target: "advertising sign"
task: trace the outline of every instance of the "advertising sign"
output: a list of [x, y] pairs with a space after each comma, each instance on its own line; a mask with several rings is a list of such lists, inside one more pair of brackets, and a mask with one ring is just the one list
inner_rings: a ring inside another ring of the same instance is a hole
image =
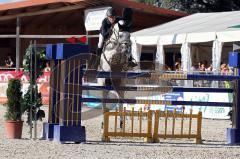
[[[15, 72], [17, 71], [0, 71], [0, 104], [5, 104], [7, 101], [6, 91], [8, 86], [8, 81], [12, 78], [16, 78], [16, 77], [21, 79], [22, 83], [22, 89], [23, 93], [26, 93], [29, 85], [29, 77], [27, 76], [21, 71]], [[49, 101], [49, 86], [50, 76], [50, 72], [44, 72], [44, 74], [37, 80], [39, 91], [41, 92], [42, 96], [42, 100], [44, 105], [48, 105]]]
[[[124, 104], [127, 110], [131, 110], [133, 106], [135, 110], [139, 110], [141, 108], [145, 111], [150, 109], [153, 110], [159, 110], [163, 111], [167, 110], [172, 111], [176, 108], [178, 112], [182, 111], [183, 106], [185, 109], [185, 113], [189, 113], [191, 108], [193, 111], [193, 113], [197, 113], [201, 111], [204, 118], [221, 119], [229, 119], [229, 118], [228, 114], [231, 109], [232, 108], [217, 106], [197, 106], [167, 105], [163, 105], [143, 104]], [[190, 92], [173, 92], [171, 93], [161, 94], [157, 96], [140, 97], [136, 97], [136, 99], [160, 100], [175, 101], [189, 101], [210, 102], [229, 102], [231, 103], [233, 99], [231, 93], [210, 93]]]
[[93, 31], [100, 30], [101, 24], [103, 20], [106, 16], [106, 13], [109, 7], [105, 7], [103, 8], [89, 9], [85, 10], [85, 25], [86, 31]]

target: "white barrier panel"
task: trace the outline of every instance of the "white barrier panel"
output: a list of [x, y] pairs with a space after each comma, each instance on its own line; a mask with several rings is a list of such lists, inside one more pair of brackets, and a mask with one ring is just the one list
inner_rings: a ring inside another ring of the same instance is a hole
[[[142, 99], [157, 100], [161, 100], [182, 101], [189, 101], [210, 102], [232, 102], [232, 94], [230, 93], [208, 93], [188, 92], [178, 92], [174, 93], [170, 93], [162, 94], [156, 96], [140, 97], [136, 97], [136, 99]], [[185, 112], [188, 113], [190, 112], [190, 108], [192, 108], [194, 113], [201, 111], [204, 118], [219, 119], [229, 119], [228, 112], [232, 109], [230, 108], [223, 107], [203, 106], [184, 106], [185, 108]], [[177, 111], [181, 111], [183, 106], [181, 105], [170, 106], [166, 105], [152, 105], [145, 103], [147, 104], [124, 104], [124, 106], [127, 110], [131, 110], [132, 106], [136, 110], [137, 110], [141, 108], [145, 111], [149, 109], [154, 110], [159, 110], [159, 109], [163, 111], [166, 110], [172, 110], [176, 107]]]

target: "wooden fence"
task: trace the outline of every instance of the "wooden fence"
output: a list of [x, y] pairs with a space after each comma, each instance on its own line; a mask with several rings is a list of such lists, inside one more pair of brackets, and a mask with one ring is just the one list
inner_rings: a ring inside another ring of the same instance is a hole
[[[192, 113], [192, 109], [190, 109], [190, 114], [185, 114], [183, 108], [183, 112], [178, 113], [175, 108], [174, 111], [170, 112], [166, 110], [167, 111], [162, 111], [156, 110], [155, 115], [154, 131], [153, 136], [153, 141], [155, 142], [159, 142], [159, 138], [167, 139], [168, 138], [186, 138], [191, 139], [189, 138], [194, 138], [196, 139], [196, 143], [198, 144], [202, 143], [201, 135], [202, 117], [202, 112], [198, 112], [198, 114], [194, 114]], [[194, 129], [192, 128], [193, 122], [192, 122], [194, 118], [197, 119], [197, 127], [194, 134], [192, 131]], [[180, 132], [176, 133], [176, 126], [179, 126], [180, 128]], [[180, 119], [180, 125], [177, 125], [176, 122], [177, 119]], [[164, 124], [164, 129], [162, 133], [161, 133], [160, 129], [163, 128], [162, 124], [163, 126]], [[188, 129], [186, 130], [188, 131], [184, 132], [184, 128]], [[169, 133], [168, 129], [170, 129], [168, 127], [172, 128], [171, 129]], [[171, 124], [169, 121], [169, 119], [171, 119]], [[184, 122], [187, 122], [187, 124], [184, 124]], [[162, 122], [160, 122], [161, 120], [162, 118]], [[172, 126], [170, 127], [169, 125], [170, 125]], [[187, 120], [189, 121], [184, 121]]]
[[[116, 111], [115, 112], [111, 112], [107, 111], [104, 113], [104, 124], [103, 141], [110, 141], [110, 138], [108, 137], [144, 137], [146, 142], [152, 142], [152, 111], [150, 110], [147, 112], [143, 112], [142, 110], [136, 111], [135, 112], [133, 108], [131, 111], [126, 111], [125, 107], [124, 110], [121, 112], [116, 109]], [[109, 126], [109, 120], [111, 116], [114, 117], [114, 131], [110, 131]], [[127, 131], [126, 128], [126, 118], [129, 117], [131, 121], [131, 127], [130, 131]], [[147, 117], [147, 127], [146, 131], [143, 131], [142, 127], [143, 123], [143, 117]], [[117, 128], [118, 124], [118, 117], [121, 117], [122, 119], [122, 127], [119, 132]], [[134, 119], [138, 119], [138, 130], [134, 129]]]
[[[186, 139], [195, 138], [197, 144], [202, 143], [201, 135], [202, 117], [202, 113], [200, 112], [197, 114], [193, 114], [191, 109], [189, 114], [185, 114], [184, 111], [178, 112], [175, 110], [171, 112], [167, 111], [160, 111], [158, 110], [154, 111], [150, 110], [147, 112], [143, 112], [141, 108], [139, 111], [134, 111], [134, 109], [128, 111], [124, 108], [125, 109], [121, 112], [117, 110], [113, 112], [106, 111], [104, 114], [104, 129], [102, 141], [110, 141], [110, 137], [143, 137], [146, 142], [159, 142], [159, 138], [167, 139], [168, 138], [188, 138]], [[130, 130], [126, 130], [126, 118], [130, 118]], [[196, 133], [193, 133], [193, 119], [196, 119], [197, 127], [194, 131]], [[118, 128], [118, 125], [120, 125], [120, 122], [118, 122], [118, 118], [122, 117], [122, 129]], [[113, 128], [111, 130], [110, 127], [112, 126], [112, 122], [109, 121], [112, 116], [114, 120]], [[180, 133], [176, 133], [176, 127], [180, 128]], [[176, 120], [180, 121], [180, 125], [176, 125]], [[187, 128], [187, 132], [188, 133], [184, 132], [184, 128]], [[143, 122], [146, 122], [145, 127], [143, 127]], [[146, 117], [147, 121], [142, 119]], [[172, 128], [169, 134], [169, 128]], [[143, 129], [146, 130], [147, 131], [143, 131]], [[153, 119], [154, 116], [154, 120]], [[154, 121], [154, 125], [153, 122]]]

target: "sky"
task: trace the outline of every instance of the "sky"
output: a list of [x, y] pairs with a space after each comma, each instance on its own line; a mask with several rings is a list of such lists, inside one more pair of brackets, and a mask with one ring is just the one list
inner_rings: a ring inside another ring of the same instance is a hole
[[7, 3], [19, 1], [23, 1], [21, 0], [0, 0], [0, 3]]

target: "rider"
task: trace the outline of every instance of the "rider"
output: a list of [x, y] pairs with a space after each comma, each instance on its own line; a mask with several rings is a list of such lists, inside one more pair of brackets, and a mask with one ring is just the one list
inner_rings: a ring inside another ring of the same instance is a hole
[[107, 17], [102, 21], [102, 25], [100, 29], [99, 39], [97, 51], [97, 55], [99, 56], [101, 55], [104, 44], [105, 41], [109, 38], [111, 31], [111, 29], [117, 21], [116, 15], [117, 15], [115, 10], [113, 8], [109, 8], [107, 11]]
[[[110, 7], [107, 11], [107, 17], [102, 21], [102, 25], [100, 29], [99, 40], [97, 50], [97, 55], [99, 56], [101, 55], [104, 44], [105, 41], [109, 38], [111, 31], [112, 27], [117, 23], [119, 24], [120, 31], [125, 32], [130, 32], [132, 24], [132, 13], [133, 13], [131, 8], [124, 8], [123, 10], [122, 17], [117, 17], [117, 15], [115, 9], [111, 8]], [[137, 66], [138, 65], [133, 62], [132, 61], [132, 57], [130, 53], [129, 61], [129, 65], [133, 67]]]

